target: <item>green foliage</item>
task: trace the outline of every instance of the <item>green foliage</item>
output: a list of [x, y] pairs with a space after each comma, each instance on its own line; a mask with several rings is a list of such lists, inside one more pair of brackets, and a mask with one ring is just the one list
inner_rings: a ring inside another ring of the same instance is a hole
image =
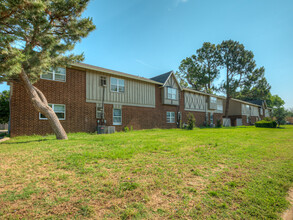
[[285, 120], [287, 116], [287, 112], [284, 107], [276, 107], [278, 108], [274, 108], [273, 111], [273, 116], [275, 117], [279, 127], [281, 124], [285, 124]]
[[122, 191], [131, 191], [136, 189], [136, 187], [137, 189], [139, 185], [137, 183], [133, 182], [123, 182], [121, 183], [120, 184], [119, 189]]
[[257, 127], [270, 128], [275, 128], [277, 127], [277, 123], [276, 121], [272, 121], [262, 120], [255, 123], [256, 128]]
[[293, 108], [289, 108], [287, 111], [287, 116], [289, 117], [293, 117]]
[[195, 123], [196, 121], [194, 115], [192, 113], [188, 113], [187, 118], [187, 129], [189, 130], [193, 130], [194, 126], [195, 128]]
[[223, 127], [222, 126], [222, 120], [218, 119], [216, 123], [216, 127], [219, 128]]
[[0, 92], [0, 124], [3, 124], [8, 123], [9, 119], [9, 113], [10, 115], [9, 106], [9, 102], [10, 92], [5, 90], [6, 91]]
[[[36, 219], [113, 219], [117, 218], [134, 219], [279, 219], [282, 212], [286, 210], [289, 204], [285, 199], [293, 181], [293, 126], [288, 126], [284, 129], [263, 129], [252, 127], [213, 129], [196, 129], [192, 131], [180, 129], [158, 129], [134, 131], [130, 134], [119, 132], [108, 135], [95, 135], [84, 133], [70, 133], [68, 141], [57, 141], [53, 135], [45, 136], [26, 136], [13, 138], [0, 144], [0, 166], [5, 168], [0, 174], [1, 184], [7, 188], [0, 196], [0, 214], [3, 219]], [[159, 207], [157, 201], [167, 201], [171, 202]], [[48, 212], [48, 208], [53, 208], [57, 212]], [[21, 209], [15, 208], [12, 203], [18, 205]], [[80, 172], [87, 169], [91, 172]], [[132, 183], [138, 184], [136, 189]]]
[[272, 121], [272, 118], [268, 117], [264, 117], [263, 120], [264, 121]]
[[217, 89], [213, 85], [213, 81], [218, 77], [219, 73], [219, 66], [218, 51], [215, 45], [208, 42], [205, 42], [201, 48], [196, 51], [196, 55], [193, 55], [181, 61], [179, 68], [179, 72], [176, 73], [180, 80], [180, 84], [185, 87], [190, 86], [194, 89], [211, 93]]
[[226, 93], [227, 97], [235, 97], [237, 91], [243, 84], [251, 79], [256, 71], [255, 69], [256, 65], [254, 60], [254, 56], [253, 52], [245, 49], [244, 45], [236, 41], [231, 40], [227, 40], [222, 42], [218, 47], [220, 54], [220, 61], [221, 65], [225, 70], [226, 74], [225, 81], [221, 84], [221, 89]]
[[272, 95], [270, 94], [266, 102], [267, 102], [268, 107], [273, 108], [278, 108], [284, 105], [285, 103], [285, 102], [282, 98], [277, 95]]
[[130, 126], [130, 131], [133, 131], [133, 126]]
[[123, 129], [124, 132], [129, 132], [129, 129], [126, 125]]
[[63, 0], [33, 1], [31, 0], [25, 1], [6, 0], [0, 2], [0, 77], [0, 81], [6, 81], [18, 79], [18, 76], [22, 70], [28, 75], [31, 82], [37, 81], [42, 73], [48, 71], [51, 67], [64, 66], [68, 65], [69, 63], [83, 61], [83, 55], [74, 55], [67, 52], [74, 49], [75, 44], [88, 35], [91, 31], [95, 29], [91, 18], [86, 18], [82, 17], [82, 13], [88, 4], [90, 0]]
[[264, 67], [260, 67], [262, 68], [255, 69], [253, 74], [248, 76], [241, 89], [240, 92], [236, 92], [236, 98], [243, 100], [265, 100], [269, 99], [271, 86], [270, 85], [267, 81], [264, 75], [265, 71]]

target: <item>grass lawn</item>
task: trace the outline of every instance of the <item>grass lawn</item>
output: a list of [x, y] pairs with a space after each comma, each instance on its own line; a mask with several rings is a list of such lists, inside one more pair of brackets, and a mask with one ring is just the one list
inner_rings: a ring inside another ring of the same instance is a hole
[[293, 184], [293, 126], [286, 126], [285, 129], [274, 129], [247, 127], [236, 128], [181, 130], [177, 129], [167, 130], [159, 129], [117, 133], [111, 135], [69, 134], [70, 141], [57, 141], [54, 136], [17, 137], [0, 144], [0, 219], [39, 218], [45, 219], [68, 218], [82, 219], [87, 218], [100, 219], [104, 218], [163, 219], [167, 218], [200, 219], [278, 219], [289, 204], [286, 200], [287, 192]]

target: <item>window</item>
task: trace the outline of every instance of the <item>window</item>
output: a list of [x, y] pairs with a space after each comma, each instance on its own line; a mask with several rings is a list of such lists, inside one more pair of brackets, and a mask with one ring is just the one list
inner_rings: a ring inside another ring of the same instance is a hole
[[223, 112], [223, 107], [222, 102], [221, 104], [217, 104], [217, 110], [221, 112]]
[[168, 94], [167, 95], [168, 99], [176, 100], [177, 89], [169, 87], [167, 88], [167, 92]]
[[111, 91], [114, 92], [124, 92], [125, 90], [124, 80], [123, 79], [111, 78]]
[[102, 76], [101, 75], [100, 82], [100, 86], [106, 86], [106, 77]]
[[214, 122], [213, 118], [214, 119], [213, 117], [213, 113], [210, 113], [210, 124], [213, 124]]
[[249, 105], [245, 105], [246, 111], [246, 112], [250, 112], [250, 106]]
[[[49, 104], [49, 105], [53, 110], [56, 114], [59, 120], [65, 120], [65, 113], [66, 113], [65, 109], [65, 105], [63, 104]], [[39, 114], [39, 119], [46, 120], [48, 119], [43, 115], [40, 113]]]
[[41, 75], [41, 79], [51, 80], [65, 82], [66, 80], [66, 69], [64, 68], [59, 67], [54, 69], [52, 68], [46, 73]]
[[175, 112], [167, 112], [167, 123], [175, 123]]
[[211, 104], [217, 104], [217, 98], [213, 97], [210, 97], [210, 100]]
[[121, 125], [122, 123], [122, 110], [120, 109], [113, 109], [113, 125]]

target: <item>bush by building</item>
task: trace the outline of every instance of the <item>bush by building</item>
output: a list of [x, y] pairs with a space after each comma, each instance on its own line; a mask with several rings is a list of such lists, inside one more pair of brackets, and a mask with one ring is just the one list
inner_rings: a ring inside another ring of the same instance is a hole
[[270, 128], [276, 128], [277, 126], [277, 122], [275, 121], [271, 121], [261, 120], [263, 121], [259, 121], [255, 123], [256, 128], [257, 127]]

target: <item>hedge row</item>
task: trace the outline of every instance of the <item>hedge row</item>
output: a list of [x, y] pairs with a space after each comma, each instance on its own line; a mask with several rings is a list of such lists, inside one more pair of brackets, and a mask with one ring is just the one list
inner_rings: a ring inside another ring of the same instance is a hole
[[263, 121], [259, 121], [255, 123], [255, 126], [258, 127], [272, 128], [276, 128], [277, 126], [277, 122], [275, 121], [269, 121], [261, 120]]

